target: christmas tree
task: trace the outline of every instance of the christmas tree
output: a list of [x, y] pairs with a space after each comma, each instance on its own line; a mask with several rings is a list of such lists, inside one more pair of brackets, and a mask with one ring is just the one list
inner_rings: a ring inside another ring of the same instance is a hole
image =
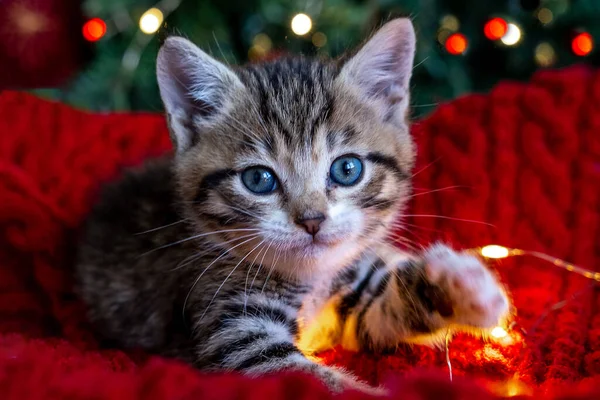
[[82, 28], [83, 35], [93, 48], [94, 54], [91, 60], [70, 83], [59, 89], [37, 92], [44, 95], [60, 99], [81, 108], [96, 110], [142, 110], [159, 111], [161, 107], [155, 76], [155, 60], [161, 38], [166, 34], [179, 34], [187, 37], [217, 58], [229, 63], [240, 63], [264, 60], [288, 53], [337, 56], [356, 45], [372, 30], [384, 21], [395, 16], [411, 16], [417, 29], [418, 45], [413, 84], [414, 115], [423, 115], [440, 102], [468, 92], [487, 90], [501, 79], [526, 79], [538, 68], [559, 67], [576, 63], [598, 63], [599, 58], [594, 49], [594, 38], [600, 38], [600, 0], [310, 0], [163, 0], [157, 3], [153, 0], [83, 0], [83, 12], [89, 19]]

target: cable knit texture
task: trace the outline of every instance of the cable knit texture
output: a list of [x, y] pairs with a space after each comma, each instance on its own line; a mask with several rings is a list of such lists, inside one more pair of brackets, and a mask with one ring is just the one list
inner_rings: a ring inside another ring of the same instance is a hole
[[[174, 361], [155, 358], [142, 353], [100, 348], [84, 317], [84, 308], [72, 291], [71, 269], [77, 228], [84, 219], [102, 183], [117, 177], [123, 168], [170, 150], [164, 117], [153, 114], [89, 114], [17, 92], [0, 93], [0, 390], [3, 399], [69, 398], [74, 399], [239, 399], [252, 398], [325, 399], [331, 396], [310, 377], [294, 375], [267, 378], [259, 382], [233, 375], [207, 376]], [[543, 252], [600, 271], [600, 72], [579, 67], [558, 71], [541, 72], [528, 84], [502, 83], [487, 95], [472, 95], [440, 106], [436, 112], [413, 128], [420, 149], [415, 184], [416, 190], [406, 235], [423, 243], [442, 238], [462, 248], [494, 243]], [[463, 336], [451, 342], [450, 353], [456, 380], [449, 383], [443, 351], [416, 347], [402, 347], [393, 355], [352, 354], [337, 349], [323, 355], [325, 362], [344, 365], [371, 382], [387, 382], [397, 399], [477, 398], [481, 400], [496, 398], [485, 386], [515, 377], [542, 398], [600, 399], [600, 294], [590, 284], [590, 280], [526, 257], [506, 259], [494, 264], [511, 290], [518, 311], [517, 326], [530, 333], [512, 345], [503, 346]], [[573, 300], [538, 322], [550, 305], [577, 295]], [[344, 398], [357, 398], [358, 394], [346, 393]], [[450, 187], [430, 194], [425, 191]]]

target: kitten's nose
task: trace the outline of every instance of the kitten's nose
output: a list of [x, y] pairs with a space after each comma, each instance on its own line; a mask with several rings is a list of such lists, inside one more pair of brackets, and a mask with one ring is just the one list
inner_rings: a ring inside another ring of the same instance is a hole
[[313, 213], [306, 213], [300, 217], [295, 220], [296, 224], [303, 226], [306, 231], [313, 236], [316, 235], [319, 230], [321, 224], [326, 218], [324, 214], [320, 212]]

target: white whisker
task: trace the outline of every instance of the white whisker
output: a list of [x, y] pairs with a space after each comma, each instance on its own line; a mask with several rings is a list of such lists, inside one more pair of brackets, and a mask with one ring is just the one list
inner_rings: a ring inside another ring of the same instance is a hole
[[213, 303], [221, 289], [225, 284], [227, 281], [243, 261], [253, 252], [265, 242], [265, 240], [263, 240], [256, 246], [245, 255], [236, 265], [227, 276], [218, 288], [202, 315], [200, 316], [199, 321], [200, 319], [201, 321], [208, 311], [210, 307]]
[[179, 224], [188, 220], [187, 218], [172, 223], [155, 228], [141, 232], [136, 233], [133, 235], [140, 235], [148, 233], [153, 232], [166, 228]]
[[462, 222], [472, 223], [484, 225], [492, 227], [496, 228], [495, 227], [495, 225], [488, 223], [480, 221], [467, 219], [463, 219], [445, 216], [436, 215], [418, 214], [405, 214], [402, 216], [407, 217], [425, 217], [436, 218], [445, 219]]
[[151, 250], [142, 254], [137, 257], [142, 257], [155, 251], [173, 246], [179, 244], [192, 240], [212, 235], [221, 234], [219, 233], [238, 232], [248, 231], [250, 232], [255, 231], [253, 232], [259, 231], [259, 229], [247, 228], [241, 228], [239, 229], [232, 229], [215, 231], [211, 232], [203, 233], [196, 235], [171, 243], [167, 244]]
[[193, 290], [199, 281], [202, 277], [209, 269], [209, 268], [226, 255], [233, 250], [238, 247], [255, 239], [254, 237], [253, 237], [226, 250], [222, 253], [205, 268], [196, 279], [188, 292], [186, 296], [183, 304], [182, 313], [185, 314], [186, 305], [189, 298]]

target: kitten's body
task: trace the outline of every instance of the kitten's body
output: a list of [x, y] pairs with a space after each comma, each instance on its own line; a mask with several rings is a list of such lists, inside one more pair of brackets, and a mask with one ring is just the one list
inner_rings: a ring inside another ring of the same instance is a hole
[[[183, 358], [204, 370], [238, 370], [253, 376], [288, 369], [310, 372], [321, 378], [335, 391], [350, 386], [370, 390], [342, 371], [315, 364], [302, 354], [340, 344], [349, 349], [391, 350], [401, 341], [429, 341], [448, 327], [489, 327], [506, 315], [508, 304], [504, 292], [490, 273], [475, 258], [438, 246], [409, 257], [384, 243], [389, 230], [408, 197], [414, 151], [405, 120], [414, 37], [409, 21], [399, 19], [388, 24], [345, 65], [305, 59], [290, 59], [231, 71], [182, 39], [169, 39], [159, 54], [159, 82], [178, 156], [159, 161], [135, 172], [108, 188], [89, 219], [77, 266], [82, 296], [90, 307], [90, 316], [104, 335], [124, 346], [140, 346]], [[360, 175], [347, 185], [337, 175], [332, 165], [342, 159], [344, 168], [361, 166]], [[277, 176], [272, 188], [263, 193], [254, 192], [267, 176]], [[250, 181], [243, 181], [246, 170], [261, 172]]]

